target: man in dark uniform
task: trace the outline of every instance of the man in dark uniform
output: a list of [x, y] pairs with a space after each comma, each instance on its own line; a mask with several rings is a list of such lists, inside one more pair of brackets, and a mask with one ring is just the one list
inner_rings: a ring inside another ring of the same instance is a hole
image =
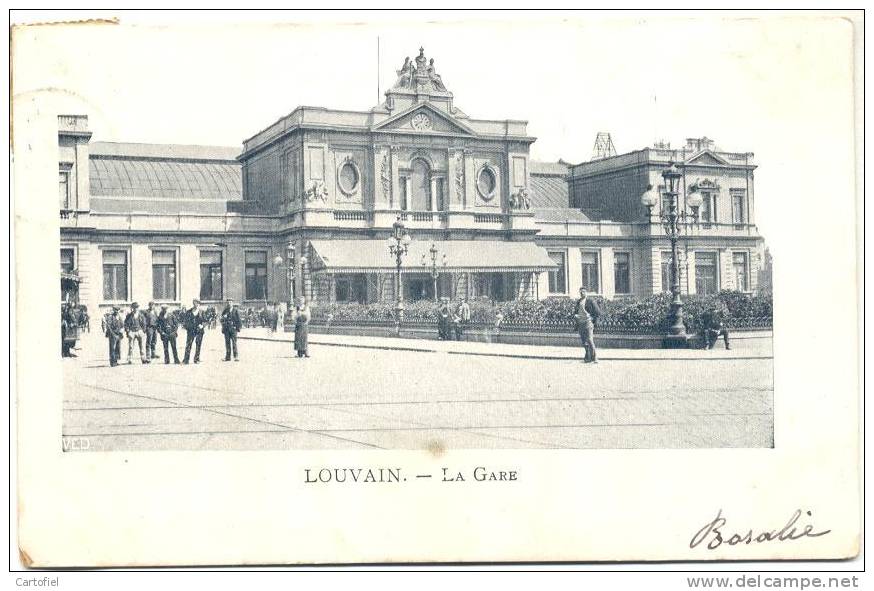
[[179, 364], [177, 349], [177, 344], [178, 322], [173, 313], [169, 313], [167, 305], [162, 305], [160, 313], [157, 318], [157, 330], [161, 337], [163, 347], [165, 364], [170, 364], [170, 358], [169, 353], [172, 348], [173, 362]]
[[147, 321], [146, 316], [143, 312], [139, 310], [138, 303], [134, 302], [131, 306], [131, 310], [124, 322], [124, 328], [128, 334], [129, 344], [129, 363], [133, 363], [131, 359], [134, 340], [138, 345], [140, 353], [141, 361], [144, 365], [150, 363], [147, 347], [144, 349], [144, 341], [146, 337]]
[[156, 351], [158, 331], [157, 321], [158, 316], [154, 301], [150, 301], [147, 309], [144, 313], [147, 321], [146, 328], [146, 342], [147, 356], [151, 359], [157, 359], [158, 357]]
[[206, 323], [206, 318], [204, 312], [200, 307], [200, 302], [197, 300], [193, 300], [193, 305], [191, 309], [187, 311], [185, 318], [186, 338], [186, 347], [183, 361], [184, 365], [189, 363], [190, 353], [193, 342], [195, 346], [194, 363], [199, 363], [201, 346], [204, 334], [204, 327]]
[[703, 323], [704, 347], [707, 349], [713, 349], [718, 338], [722, 337], [724, 341], [725, 350], [730, 350], [729, 332], [725, 324], [718, 315], [708, 312], [703, 316]]
[[230, 361], [232, 353], [235, 361], [239, 361], [237, 343], [237, 335], [242, 327], [242, 320], [237, 307], [233, 301], [229, 299], [226, 303], [224, 310], [222, 311], [220, 320], [225, 340], [226, 352], [225, 361]]
[[451, 340], [451, 318], [452, 314], [447, 299], [442, 298], [437, 310], [438, 330], [438, 340]]
[[106, 335], [108, 339], [110, 363], [112, 367], [117, 366], [121, 355], [121, 342], [124, 332], [124, 321], [121, 315], [120, 308], [113, 306], [112, 313], [105, 318], [105, 325]]
[[584, 363], [597, 363], [597, 354], [593, 336], [594, 327], [598, 320], [601, 314], [600, 308], [595, 301], [587, 298], [587, 293], [585, 288], [581, 288], [579, 292], [580, 296], [576, 303], [574, 314], [575, 321], [578, 333], [585, 351]]

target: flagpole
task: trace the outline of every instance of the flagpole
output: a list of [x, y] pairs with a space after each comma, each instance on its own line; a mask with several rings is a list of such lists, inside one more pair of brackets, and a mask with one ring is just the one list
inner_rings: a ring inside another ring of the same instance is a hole
[[380, 102], [380, 39], [378, 35], [377, 40], [377, 104], [381, 103]]

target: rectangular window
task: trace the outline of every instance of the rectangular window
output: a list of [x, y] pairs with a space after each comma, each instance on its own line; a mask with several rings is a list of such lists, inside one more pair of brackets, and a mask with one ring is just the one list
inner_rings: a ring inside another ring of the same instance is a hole
[[718, 284], [717, 253], [697, 252], [695, 256], [695, 270], [696, 292], [701, 295], [715, 294], [719, 289]]
[[709, 192], [702, 192], [702, 200], [700, 220], [706, 226], [717, 222], [716, 211], [717, 213], [716, 195]]
[[400, 191], [399, 200], [399, 206], [401, 210], [408, 210], [408, 197], [409, 177], [403, 176], [399, 176], [399, 187]]
[[59, 189], [60, 209], [65, 210], [70, 209], [70, 182], [69, 184], [70, 175], [69, 171], [63, 170], [59, 172]]
[[490, 282], [489, 288], [490, 296], [494, 301], [504, 301], [508, 300], [505, 288], [505, 278], [504, 273], [488, 273]]
[[367, 293], [366, 276], [363, 274], [352, 274], [350, 275], [338, 275], [335, 279], [335, 300], [338, 302], [349, 302], [366, 303], [367, 299]]
[[626, 294], [631, 293], [630, 276], [630, 253], [624, 252], [616, 252], [614, 255], [614, 291], [618, 294]]
[[735, 278], [735, 289], [742, 291], [749, 291], [748, 281], [749, 271], [747, 253], [743, 252], [735, 252], [732, 256], [734, 276]]
[[672, 277], [672, 251], [662, 251], [661, 256], [661, 276], [662, 292], [670, 292], [673, 284]]
[[745, 194], [742, 192], [738, 192], [731, 195], [732, 201], [732, 220], [735, 225], [740, 225], [746, 223], [745, 214]]
[[60, 248], [60, 264], [62, 272], [69, 273], [73, 273], [75, 269], [75, 256], [74, 249], [70, 248]]
[[564, 294], [567, 292], [566, 281], [566, 256], [564, 252], [549, 252], [548, 255], [558, 266], [549, 272], [549, 292], [553, 294]]
[[103, 253], [103, 296], [105, 301], [126, 301], [128, 298], [128, 267], [127, 252], [123, 250], [105, 250]]
[[599, 266], [598, 253], [595, 251], [581, 251], [581, 261], [582, 280], [581, 287], [590, 292], [600, 293], [599, 270]]
[[153, 299], [157, 300], [172, 301], [176, 301], [176, 255], [175, 251], [169, 250], [153, 250], [152, 255]]
[[447, 205], [445, 201], [444, 180], [441, 176], [435, 179], [436, 195], [436, 211], [444, 211], [448, 209]]
[[267, 300], [267, 253], [263, 251], [245, 252], [245, 298], [248, 300]]
[[223, 280], [222, 253], [218, 251], [201, 251], [200, 256], [200, 300], [223, 300]]

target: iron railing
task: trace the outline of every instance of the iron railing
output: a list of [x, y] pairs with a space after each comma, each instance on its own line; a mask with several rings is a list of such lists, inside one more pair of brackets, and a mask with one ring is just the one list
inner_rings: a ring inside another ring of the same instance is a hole
[[[576, 333], [576, 323], [571, 319], [547, 319], [537, 322], [513, 319], [497, 322], [472, 321], [465, 326], [469, 329], [478, 330], [488, 330], [519, 333]], [[318, 315], [312, 319], [313, 325], [326, 326], [371, 328], [390, 328], [396, 325], [395, 317], [357, 319], [353, 318], [339, 318]], [[665, 333], [665, 327], [639, 325], [625, 322], [606, 319], [598, 322], [595, 328], [595, 333], [652, 335]], [[772, 319], [768, 317], [756, 317], [725, 322], [730, 330], [741, 331], [772, 330]], [[405, 318], [401, 324], [409, 329], [434, 329], [438, 320], [431, 318]], [[689, 333], [697, 332], [697, 327], [688, 326]]]

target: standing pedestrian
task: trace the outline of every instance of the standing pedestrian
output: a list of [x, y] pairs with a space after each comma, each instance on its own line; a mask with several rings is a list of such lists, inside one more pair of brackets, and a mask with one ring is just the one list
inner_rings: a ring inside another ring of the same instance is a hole
[[146, 332], [146, 342], [147, 356], [151, 359], [157, 359], [159, 358], [156, 352], [157, 339], [158, 335], [158, 328], [157, 326], [158, 316], [154, 301], [149, 301], [147, 309], [144, 313], [147, 321]]
[[129, 345], [129, 353], [128, 357], [129, 363], [132, 363], [133, 344], [135, 340], [138, 345], [140, 353], [141, 363], [146, 364], [150, 363], [147, 347], [145, 345], [147, 325], [148, 322], [145, 314], [140, 310], [137, 301], [131, 304], [131, 312], [125, 320], [125, 329], [128, 333]]
[[438, 340], [451, 340], [451, 313], [447, 298], [442, 298], [437, 310], [438, 330]]
[[304, 297], [298, 297], [295, 309], [292, 315], [292, 319], [294, 323], [295, 333], [294, 346], [298, 357], [309, 357], [308, 350], [308, 326], [311, 316], [309, 307]]
[[471, 319], [471, 313], [469, 305], [466, 300], [466, 298], [461, 298], [460, 302], [456, 308], [454, 319], [454, 327], [456, 340], [461, 341], [463, 338], [463, 333]]
[[230, 361], [232, 353], [234, 361], [239, 361], [238, 354], [237, 335], [242, 328], [242, 321], [237, 306], [232, 300], [228, 299], [225, 307], [221, 315], [221, 320], [222, 330], [225, 340], [226, 353], [224, 361]]
[[284, 325], [285, 311], [282, 303], [277, 303], [276, 308], [276, 331], [284, 332]]
[[600, 308], [595, 301], [587, 298], [587, 293], [585, 288], [579, 289], [580, 297], [576, 303], [574, 314], [577, 330], [581, 340], [585, 353], [584, 362], [589, 363], [597, 363], [597, 354], [593, 336], [594, 327], [598, 320], [601, 314]]
[[192, 308], [187, 311], [185, 316], [186, 344], [185, 352], [183, 360], [183, 364], [188, 364], [189, 362], [192, 344], [195, 344], [194, 363], [200, 363], [200, 356], [201, 346], [204, 334], [204, 329], [207, 319], [203, 309], [200, 306], [199, 300], [194, 299]]
[[113, 367], [117, 366], [119, 362], [121, 353], [121, 340], [124, 334], [124, 321], [119, 307], [113, 307], [111, 314], [106, 316], [104, 321], [105, 325], [105, 333], [108, 340], [110, 364]]
[[163, 347], [165, 365], [170, 363], [170, 350], [172, 350], [173, 360], [174, 364], [180, 364], [177, 349], [178, 322], [175, 315], [171, 312], [168, 312], [168, 305], [162, 305], [160, 313], [157, 318], [157, 330], [160, 335]]

